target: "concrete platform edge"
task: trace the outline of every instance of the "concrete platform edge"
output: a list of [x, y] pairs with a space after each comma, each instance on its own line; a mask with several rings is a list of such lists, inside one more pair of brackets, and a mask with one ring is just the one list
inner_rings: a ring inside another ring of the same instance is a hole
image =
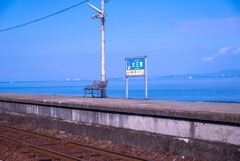
[[173, 118], [184, 119], [196, 121], [203, 121], [220, 123], [233, 124], [239, 125], [240, 123], [240, 119], [239, 114], [229, 113], [231, 114], [225, 113], [212, 113], [201, 111], [183, 111], [164, 109], [147, 109], [132, 107], [134, 108], [128, 108], [113, 106], [109, 106], [98, 104], [76, 103], [72, 103], [67, 102], [67, 103], [62, 102], [60, 103], [56, 101], [47, 102], [31, 99], [26, 99], [20, 98], [22, 99], [12, 98], [4, 98], [0, 97], [0, 101], [3, 102], [20, 103], [27, 104], [32, 105], [30, 104], [36, 105], [51, 106], [64, 108], [81, 109], [94, 111], [94, 110], [98, 111], [102, 111], [114, 113], [122, 113], [142, 115], [157, 116]]

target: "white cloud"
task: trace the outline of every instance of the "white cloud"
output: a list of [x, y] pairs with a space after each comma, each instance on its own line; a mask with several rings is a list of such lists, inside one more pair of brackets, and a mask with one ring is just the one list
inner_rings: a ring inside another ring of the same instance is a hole
[[203, 62], [207, 62], [213, 60], [215, 58], [213, 57], [203, 57], [202, 60]]
[[212, 56], [208, 57], [203, 57], [202, 60], [204, 62], [208, 62], [216, 58], [216, 57], [224, 55], [227, 56], [233, 55], [240, 54], [240, 46], [238, 47], [230, 46], [226, 46], [228, 47], [224, 47], [220, 49], [219, 50], [217, 53]]
[[231, 46], [228, 46], [230, 47], [224, 47], [219, 50], [220, 51], [213, 56], [217, 56], [222, 55], [227, 55], [233, 52], [230, 51], [235, 47]]
[[240, 54], [240, 45], [234, 52], [234, 54]]

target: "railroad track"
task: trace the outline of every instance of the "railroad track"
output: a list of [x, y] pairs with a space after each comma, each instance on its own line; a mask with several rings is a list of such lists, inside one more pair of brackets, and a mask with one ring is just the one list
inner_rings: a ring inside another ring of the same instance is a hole
[[52, 156], [60, 159], [69, 161], [72, 160], [76, 161], [76, 160], [80, 161], [93, 159], [94, 157], [94, 160], [120, 160], [143, 161], [150, 161], [147, 159], [123, 153], [113, 151], [80, 143], [69, 141], [46, 135], [35, 132], [25, 130], [1, 124], [0, 125], [0, 139], [24, 145], [29, 147], [30, 148], [40, 152], [46, 153], [50, 156]]

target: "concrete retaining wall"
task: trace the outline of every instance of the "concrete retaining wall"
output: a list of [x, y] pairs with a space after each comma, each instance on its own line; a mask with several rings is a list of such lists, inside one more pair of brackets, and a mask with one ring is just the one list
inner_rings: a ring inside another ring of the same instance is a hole
[[240, 156], [240, 126], [238, 123], [228, 122], [222, 123], [218, 121], [207, 121], [195, 119], [190, 119], [178, 117], [171, 117], [160, 115], [151, 115], [142, 113], [136, 109], [137, 112], [130, 112], [113, 111], [113, 107], [109, 108], [106, 106], [93, 106], [81, 104], [62, 104], [60, 103], [57, 105], [52, 102], [48, 103], [44, 102], [43, 104], [29, 101], [20, 102], [14, 101], [6, 101], [0, 100], [0, 120], [4, 120], [9, 121], [37, 126], [43, 128], [47, 128], [61, 130], [77, 134], [89, 136], [97, 138], [111, 140], [115, 142], [127, 144], [134, 146], [141, 146], [156, 151], [165, 152], [169, 152], [180, 155], [199, 157], [209, 160], [239, 160]]
[[184, 119], [171, 118], [143, 115], [135, 115], [127, 113], [123, 113], [107, 111], [99, 111], [89, 110], [77, 108], [44, 106], [42, 105], [37, 105], [18, 103], [4, 102], [0, 102], [0, 110], [39, 115], [40, 116], [44, 116], [76, 122], [83, 123], [108, 126], [133, 130], [142, 131], [165, 135], [168, 135], [186, 138], [185, 141], [189, 138], [193, 139], [197, 139], [211, 141], [217, 141], [236, 145], [240, 145], [240, 125], [223, 123], [215, 123], [200, 121], [195, 121]]
[[167, 152], [176, 154], [182, 156], [191, 156], [205, 159], [215, 161], [215, 160], [222, 161], [239, 161], [240, 155], [240, 147], [235, 145], [218, 142], [202, 141], [204, 140], [182, 138], [171, 136], [139, 131], [123, 129], [124, 128], [116, 128], [108, 126], [90, 124], [73, 122], [66, 120], [58, 119], [54, 119], [50, 117], [46, 117], [37, 115], [27, 114], [12, 112], [5, 112], [0, 110], [0, 120], [29, 125], [35, 126], [39, 128], [50, 129], [54, 129], [84, 136], [87, 136], [100, 139], [109, 140], [119, 143], [126, 144], [130, 145], [134, 147], [142, 147], [147, 148], [154, 151], [163, 152]]

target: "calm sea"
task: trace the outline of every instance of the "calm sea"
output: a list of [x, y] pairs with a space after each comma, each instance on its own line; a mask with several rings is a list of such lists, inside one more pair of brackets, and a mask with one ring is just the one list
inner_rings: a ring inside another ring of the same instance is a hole
[[[198, 101], [221, 102], [235, 102], [240, 103], [240, 77], [233, 77], [231, 78], [198, 78], [186, 79], [182, 78], [176, 79], [164, 79], [166, 78], [152, 80], [154, 79], [148, 80], [148, 98], [151, 99], [169, 100], [180, 101]], [[91, 85], [93, 81], [88, 80], [82, 81], [41, 81], [9, 82], [0, 82], [0, 92], [18, 93], [37, 94], [47, 94], [68, 95], [83, 96], [84, 92], [83, 88], [87, 85]], [[108, 97], [112, 97], [125, 98], [125, 80], [109, 80], [107, 91]], [[129, 98], [144, 99], [144, 79], [129, 79]]]

